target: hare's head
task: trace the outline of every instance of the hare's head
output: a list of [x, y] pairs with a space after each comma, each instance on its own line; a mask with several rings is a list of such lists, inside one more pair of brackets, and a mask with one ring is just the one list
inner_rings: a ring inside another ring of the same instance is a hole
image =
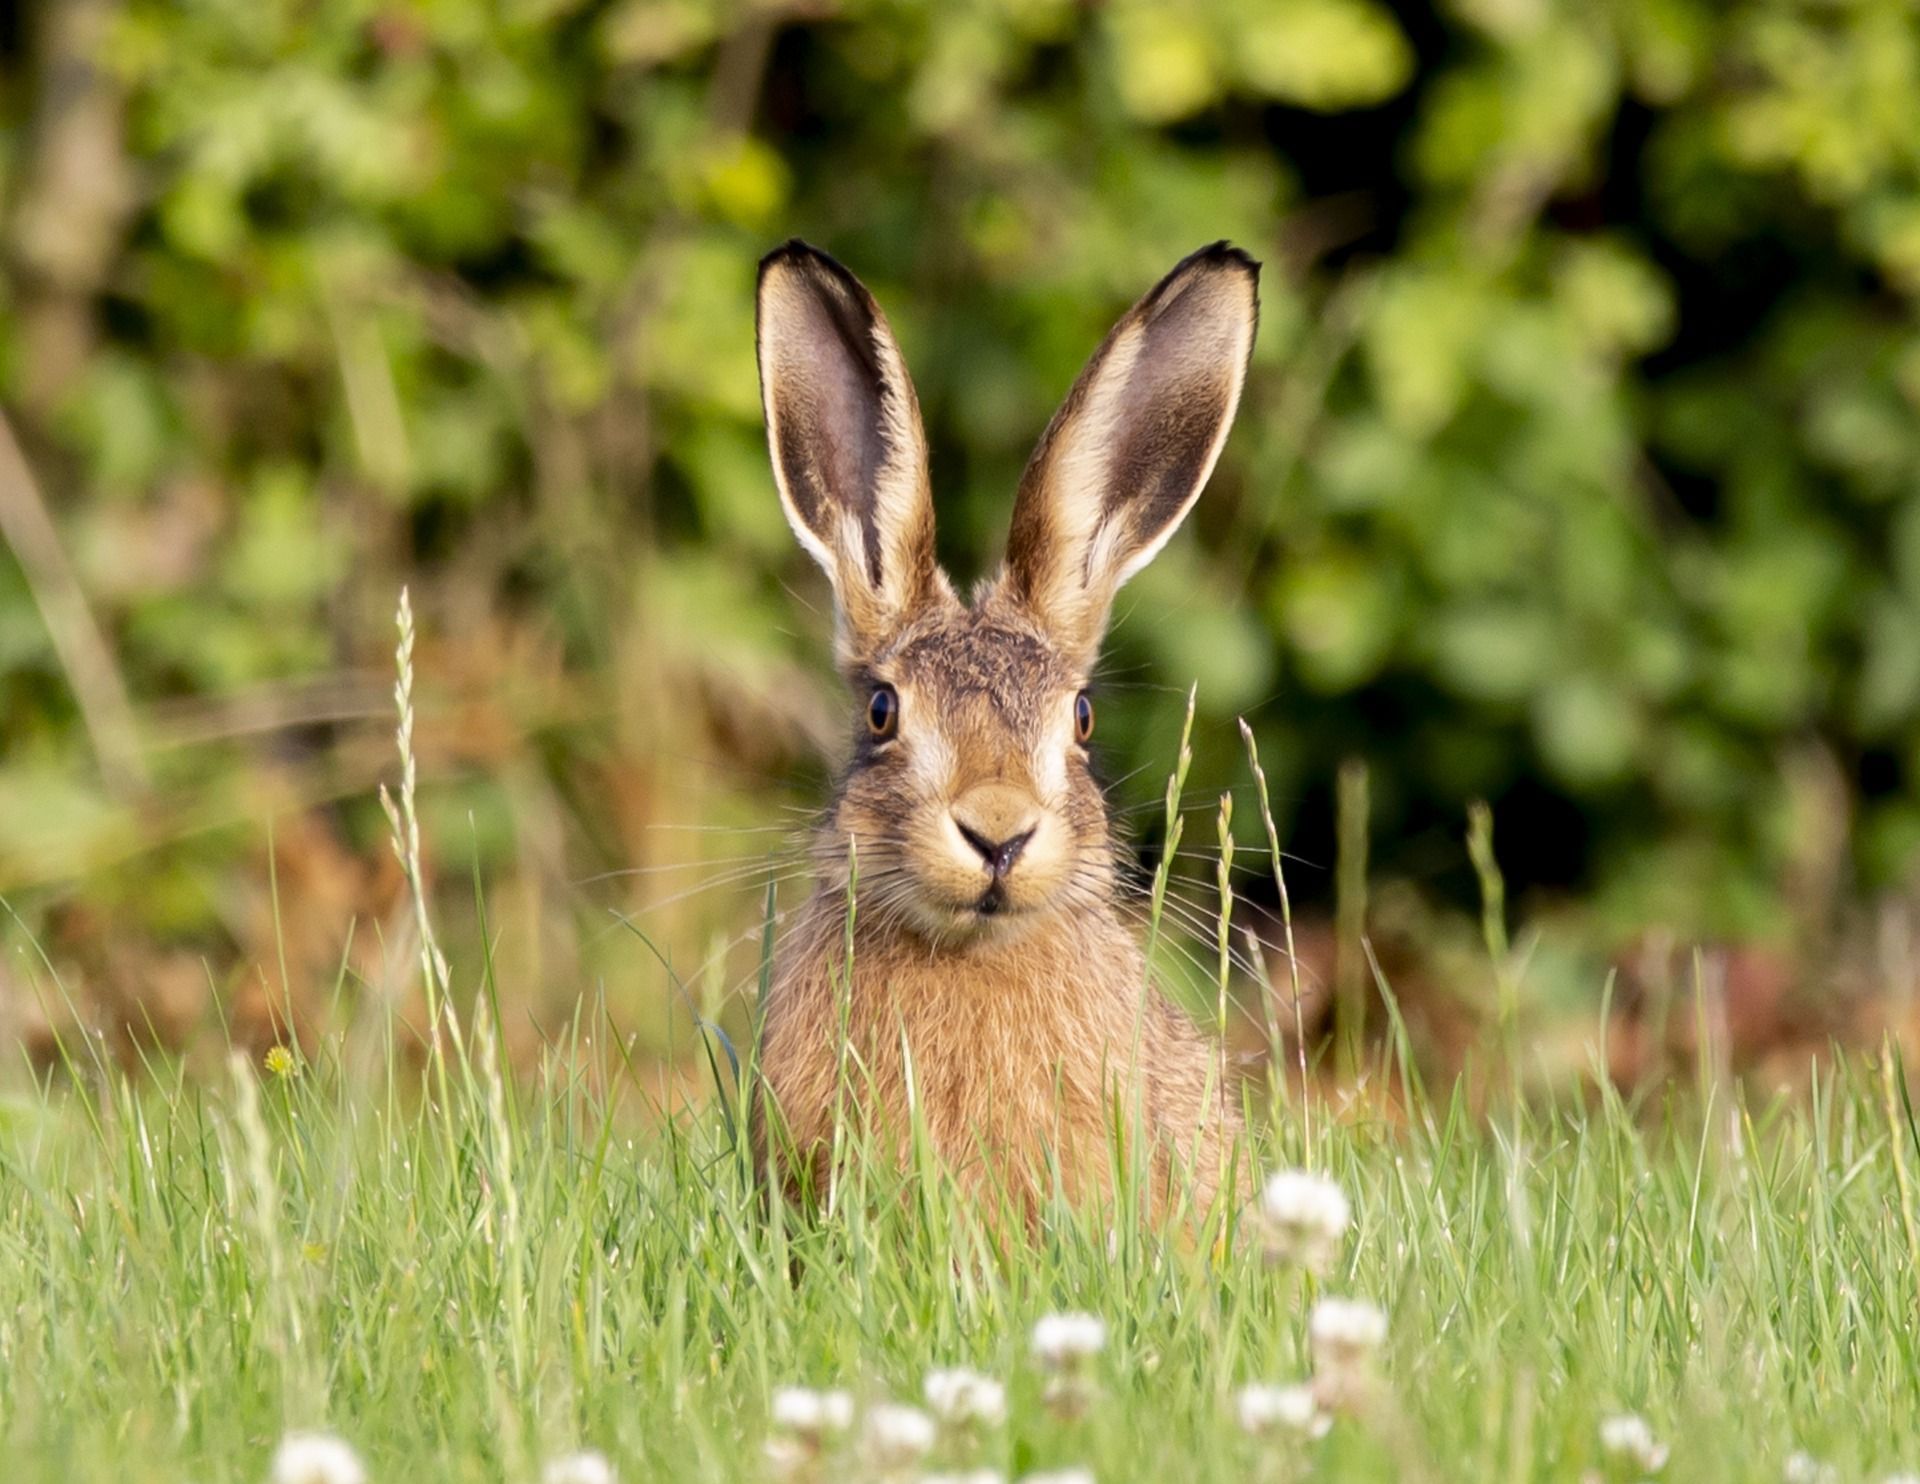
[[939, 944], [987, 941], [1050, 913], [1095, 907], [1112, 887], [1112, 852], [1103, 797], [1088, 765], [1094, 711], [1086, 690], [1115, 591], [1157, 553], [1199, 496], [1225, 440], [1239, 397], [1257, 323], [1257, 263], [1224, 242], [1190, 255], [1122, 318], [1081, 374], [1029, 462], [1016, 497], [1004, 570], [963, 602], [937, 564], [926, 449], [915, 393], [885, 319], [866, 288], [830, 257], [794, 241], [762, 261], [758, 297], [758, 354], [765, 417], [781, 502], [800, 542], [828, 573], [835, 594], [837, 658], [855, 693], [855, 747], [826, 842], [844, 870], [847, 840], [855, 843], [860, 917], [900, 924]]

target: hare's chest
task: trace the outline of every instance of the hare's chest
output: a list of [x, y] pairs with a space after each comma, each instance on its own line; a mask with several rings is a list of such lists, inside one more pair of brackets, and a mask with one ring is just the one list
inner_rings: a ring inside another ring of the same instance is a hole
[[963, 1160], [970, 1154], [1040, 1153], [1065, 1138], [1100, 1129], [1107, 1088], [1120, 1071], [1103, 1026], [1076, 1011], [1076, 985], [1057, 984], [1049, 995], [1007, 994], [1003, 985], [942, 982], [939, 992], [917, 995], [896, 976], [865, 1020], [864, 1054], [894, 1112], [915, 1114], [946, 1154]]

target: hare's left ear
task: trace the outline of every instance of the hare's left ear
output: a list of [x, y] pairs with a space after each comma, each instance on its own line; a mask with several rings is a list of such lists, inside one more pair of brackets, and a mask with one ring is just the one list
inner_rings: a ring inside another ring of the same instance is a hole
[[773, 467], [783, 507], [798, 540], [826, 571], [836, 595], [838, 658], [851, 669], [871, 656], [914, 614], [950, 590], [936, 563], [926, 447], [915, 393], [888, 325], [867, 288], [830, 256], [795, 240], [767, 255], [760, 265], [756, 331], [762, 398]]
[[1116, 590], [1154, 556], [1183, 520], [1211, 474], [1237, 408], [1257, 328], [1259, 265], [1244, 252], [1222, 241], [1188, 256], [1121, 319], [1087, 365], [1043, 436], [1020, 482], [1008, 546], [1006, 584], [1079, 664], [1092, 664]]

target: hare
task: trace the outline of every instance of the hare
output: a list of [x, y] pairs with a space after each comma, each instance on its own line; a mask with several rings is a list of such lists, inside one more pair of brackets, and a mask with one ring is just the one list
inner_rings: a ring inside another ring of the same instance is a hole
[[1080, 375], [1028, 463], [1015, 499], [1004, 568], [963, 601], [936, 562], [926, 445], [914, 390], [882, 311], [862, 284], [830, 256], [792, 240], [760, 264], [756, 341], [764, 414], [779, 497], [798, 541], [826, 571], [835, 597], [837, 661], [855, 697], [852, 756], [816, 837], [816, 889], [777, 948], [763, 1015], [760, 1081], [778, 1116], [756, 1103], [753, 1138], [757, 1166], [792, 1192], [823, 1178], [836, 1108], [857, 1108], [904, 1161], [915, 1111], [939, 1161], [976, 1196], [1008, 1195], [1029, 1219], [1056, 1179], [1070, 1200], [1111, 1199], [1114, 1132], [1148, 1160], [1155, 1211], [1183, 1178], [1203, 1212], [1219, 1188], [1239, 1123], [1215, 1045], [1153, 988], [1141, 946], [1120, 907], [1114, 831], [1088, 756], [1095, 720], [1088, 685], [1116, 589], [1158, 553], [1196, 501], [1228, 436], [1256, 334], [1258, 263], [1223, 241], [1186, 257], [1120, 320]]

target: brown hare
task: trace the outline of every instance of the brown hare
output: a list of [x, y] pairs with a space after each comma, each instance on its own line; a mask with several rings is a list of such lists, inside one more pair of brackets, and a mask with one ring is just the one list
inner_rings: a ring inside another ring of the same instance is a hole
[[855, 696], [853, 755], [816, 838], [816, 891], [778, 947], [764, 1013], [760, 1068], [778, 1118], [757, 1106], [753, 1137], [758, 1166], [796, 1191], [803, 1163], [821, 1188], [836, 1108], [854, 1109], [901, 1159], [915, 1109], [940, 1162], [981, 1198], [1008, 1197], [1029, 1219], [1056, 1179], [1071, 1200], [1110, 1199], [1115, 1131], [1147, 1161], [1153, 1210], [1185, 1178], [1201, 1211], [1219, 1187], [1239, 1118], [1213, 1045], [1151, 985], [1142, 949], [1119, 904], [1115, 838], [1087, 753], [1095, 719], [1087, 688], [1116, 589], [1155, 556], [1200, 495], [1229, 432], [1256, 334], [1258, 264], [1220, 242], [1186, 258], [1114, 326], [1050, 423], [1020, 482], [1003, 570], [963, 601], [936, 562], [926, 445], [913, 387], [882, 312], [863, 285], [829, 256], [794, 240], [762, 260], [758, 293], [758, 358], [765, 419], [779, 496], [798, 540], [826, 571], [835, 595], [837, 660]]

